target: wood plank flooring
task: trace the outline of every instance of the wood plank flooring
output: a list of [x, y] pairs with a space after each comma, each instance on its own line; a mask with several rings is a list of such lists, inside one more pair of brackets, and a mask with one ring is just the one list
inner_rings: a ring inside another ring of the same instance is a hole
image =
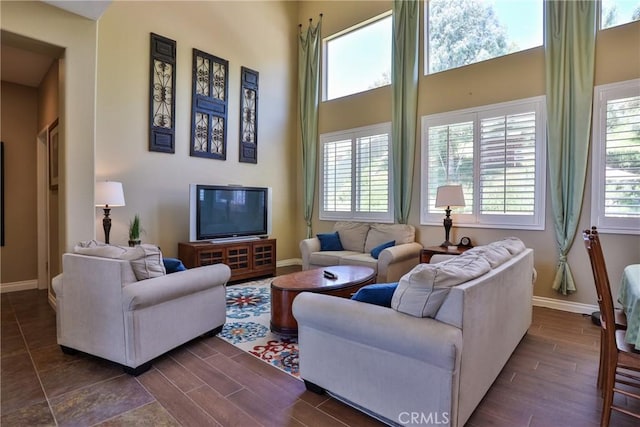
[[[1, 294], [0, 394], [1, 426], [128, 426], [132, 425], [149, 426], [377, 426], [379, 422], [331, 398], [306, 391], [302, 382], [272, 367], [216, 337], [197, 339], [157, 359], [150, 371], [138, 377], [128, 376], [115, 364], [86, 355], [67, 356], [62, 353], [56, 343], [55, 314], [47, 302], [46, 292], [33, 290]], [[468, 422], [467, 426], [509, 426], [599, 426], [601, 399], [596, 387], [600, 330], [586, 316], [535, 307], [532, 326], [491, 388]], [[614, 413], [611, 426], [633, 426], [632, 419]], [[288, 271], [279, 268], [279, 275]]]

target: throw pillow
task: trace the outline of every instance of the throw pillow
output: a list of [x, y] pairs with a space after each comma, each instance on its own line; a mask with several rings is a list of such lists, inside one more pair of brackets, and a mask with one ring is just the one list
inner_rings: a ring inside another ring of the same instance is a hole
[[385, 243], [383, 243], [377, 246], [371, 250], [371, 255], [374, 259], [378, 259], [379, 256], [382, 251], [387, 248], [395, 246], [395, 239], [394, 241], [390, 241]]
[[186, 270], [186, 268], [183, 264], [182, 261], [176, 258], [163, 258], [163, 263], [167, 274]]
[[353, 300], [386, 307], [391, 307], [391, 303], [394, 292], [399, 284], [397, 283], [385, 283], [368, 285], [361, 288], [350, 298]]
[[370, 253], [372, 249], [381, 244], [395, 239], [396, 244], [399, 245], [414, 242], [415, 240], [415, 229], [412, 225], [404, 224], [386, 224], [372, 223], [366, 237], [364, 253]]
[[163, 261], [161, 251], [157, 246], [148, 244], [137, 245], [134, 249], [137, 255], [129, 259], [133, 270], [138, 281], [156, 277], [164, 276], [166, 272]]
[[369, 223], [363, 223], [344, 221], [338, 221], [334, 226], [334, 231], [338, 232], [344, 250], [359, 252], [369, 252], [364, 250], [366, 237], [369, 231], [370, 226]]
[[482, 257], [477, 255], [459, 256], [437, 264], [419, 264], [401, 278], [393, 295], [391, 307], [397, 311], [417, 317], [434, 317], [438, 311], [452, 287], [483, 275], [491, 270], [489, 263]]
[[342, 251], [343, 249], [339, 235], [336, 231], [333, 233], [323, 233], [315, 235], [320, 241], [321, 251]]

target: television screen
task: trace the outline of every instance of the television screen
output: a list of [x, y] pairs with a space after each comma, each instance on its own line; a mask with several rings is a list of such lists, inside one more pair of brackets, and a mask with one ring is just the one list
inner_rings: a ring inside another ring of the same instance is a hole
[[268, 204], [269, 200], [269, 189], [254, 187], [233, 187], [202, 185], [197, 185], [195, 189], [195, 204], [196, 224], [196, 240], [200, 240], [246, 236], [260, 236], [267, 235], [269, 231]]

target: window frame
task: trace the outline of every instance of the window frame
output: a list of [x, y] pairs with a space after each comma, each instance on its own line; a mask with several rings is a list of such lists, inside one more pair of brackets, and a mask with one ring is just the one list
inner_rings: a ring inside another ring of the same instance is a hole
[[613, 234], [627, 234], [640, 235], [640, 218], [610, 217], [605, 216], [605, 194], [606, 178], [605, 174], [606, 164], [606, 132], [607, 102], [611, 100], [640, 96], [640, 78], [625, 81], [595, 86], [593, 99], [591, 172], [592, 176], [591, 201], [591, 214], [590, 223], [596, 226], [600, 233]]
[[[393, 10], [389, 10], [385, 12], [370, 18], [357, 24], [329, 36], [325, 37], [322, 41], [322, 62], [321, 66], [322, 77], [321, 86], [322, 102], [331, 101], [358, 94], [390, 85], [391, 83], [374, 88], [366, 89], [343, 95], [332, 98], [328, 97], [329, 80], [328, 75], [329, 70], [328, 45], [331, 41], [362, 29], [370, 25], [374, 24], [387, 18], [391, 18], [393, 21]], [[391, 56], [389, 59], [391, 68], [393, 68], [392, 59]], [[391, 34], [391, 43], [393, 43], [393, 34]]]
[[[474, 228], [545, 230], [546, 188], [546, 107], [545, 96], [538, 96], [524, 99], [423, 116], [421, 120], [421, 174], [420, 225], [441, 225], [444, 214], [444, 209], [437, 209], [430, 213], [428, 202], [429, 179], [427, 169], [429, 152], [428, 147], [428, 133], [430, 127], [459, 123], [463, 120], [473, 122], [473, 207], [471, 213], [460, 213], [460, 209], [452, 209], [455, 226]], [[527, 111], [536, 111], [535, 162], [534, 215], [496, 214], [481, 214], [480, 209], [480, 123], [482, 119], [504, 114], [509, 115], [521, 113]], [[466, 193], [464, 199], [470, 199]]]
[[543, 28], [542, 33], [542, 40], [541, 44], [506, 53], [505, 54], [481, 60], [467, 64], [432, 72], [429, 71], [430, 66], [431, 46], [429, 39], [429, 30], [430, 32], [429, 19], [430, 12], [429, 5], [429, 0], [423, 0], [423, 20], [422, 18], [423, 26], [423, 47], [422, 51], [423, 57], [423, 70], [422, 74], [425, 76], [437, 74], [461, 68], [495, 59], [514, 54], [520, 53], [524, 51], [544, 47], [545, 43], [544, 38], [544, 0], [539, 0], [543, 3], [542, 18], [542, 24]]
[[[391, 122], [385, 122], [351, 129], [321, 134], [319, 140], [318, 170], [319, 184], [318, 200], [319, 204], [319, 219], [329, 221], [347, 220], [365, 222], [394, 223], [393, 171], [393, 162], [391, 126]], [[380, 134], [386, 134], [388, 138], [388, 207], [386, 213], [362, 212], [356, 211], [356, 187], [357, 183], [356, 176], [356, 140]], [[326, 211], [323, 200], [325, 192], [324, 179], [325, 174], [324, 167], [324, 144], [346, 140], [351, 139], [352, 154], [351, 161], [351, 208], [349, 212], [341, 211]]]

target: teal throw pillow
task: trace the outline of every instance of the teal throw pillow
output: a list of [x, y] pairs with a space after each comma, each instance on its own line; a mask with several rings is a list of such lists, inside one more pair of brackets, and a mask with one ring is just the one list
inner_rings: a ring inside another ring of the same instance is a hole
[[387, 248], [395, 246], [395, 239], [394, 241], [390, 241], [379, 245], [372, 249], [371, 251], [371, 255], [374, 259], [378, 259], [379, 256], [382, 251]]
[[317, 237], [320, 241], [321, 251], [340, 251], [344, 250], [339, 237], [338, 232], [332, 233], [325, 233], [317, 234]]
[[353, 295], [351, 299], [358, 301], [382, 306], [387, 307], [391, 307], [391, 303], [393, 295], [398, 285], [397, 281], [396, 283], [384, 283], [365, 286], [361, 288]]

